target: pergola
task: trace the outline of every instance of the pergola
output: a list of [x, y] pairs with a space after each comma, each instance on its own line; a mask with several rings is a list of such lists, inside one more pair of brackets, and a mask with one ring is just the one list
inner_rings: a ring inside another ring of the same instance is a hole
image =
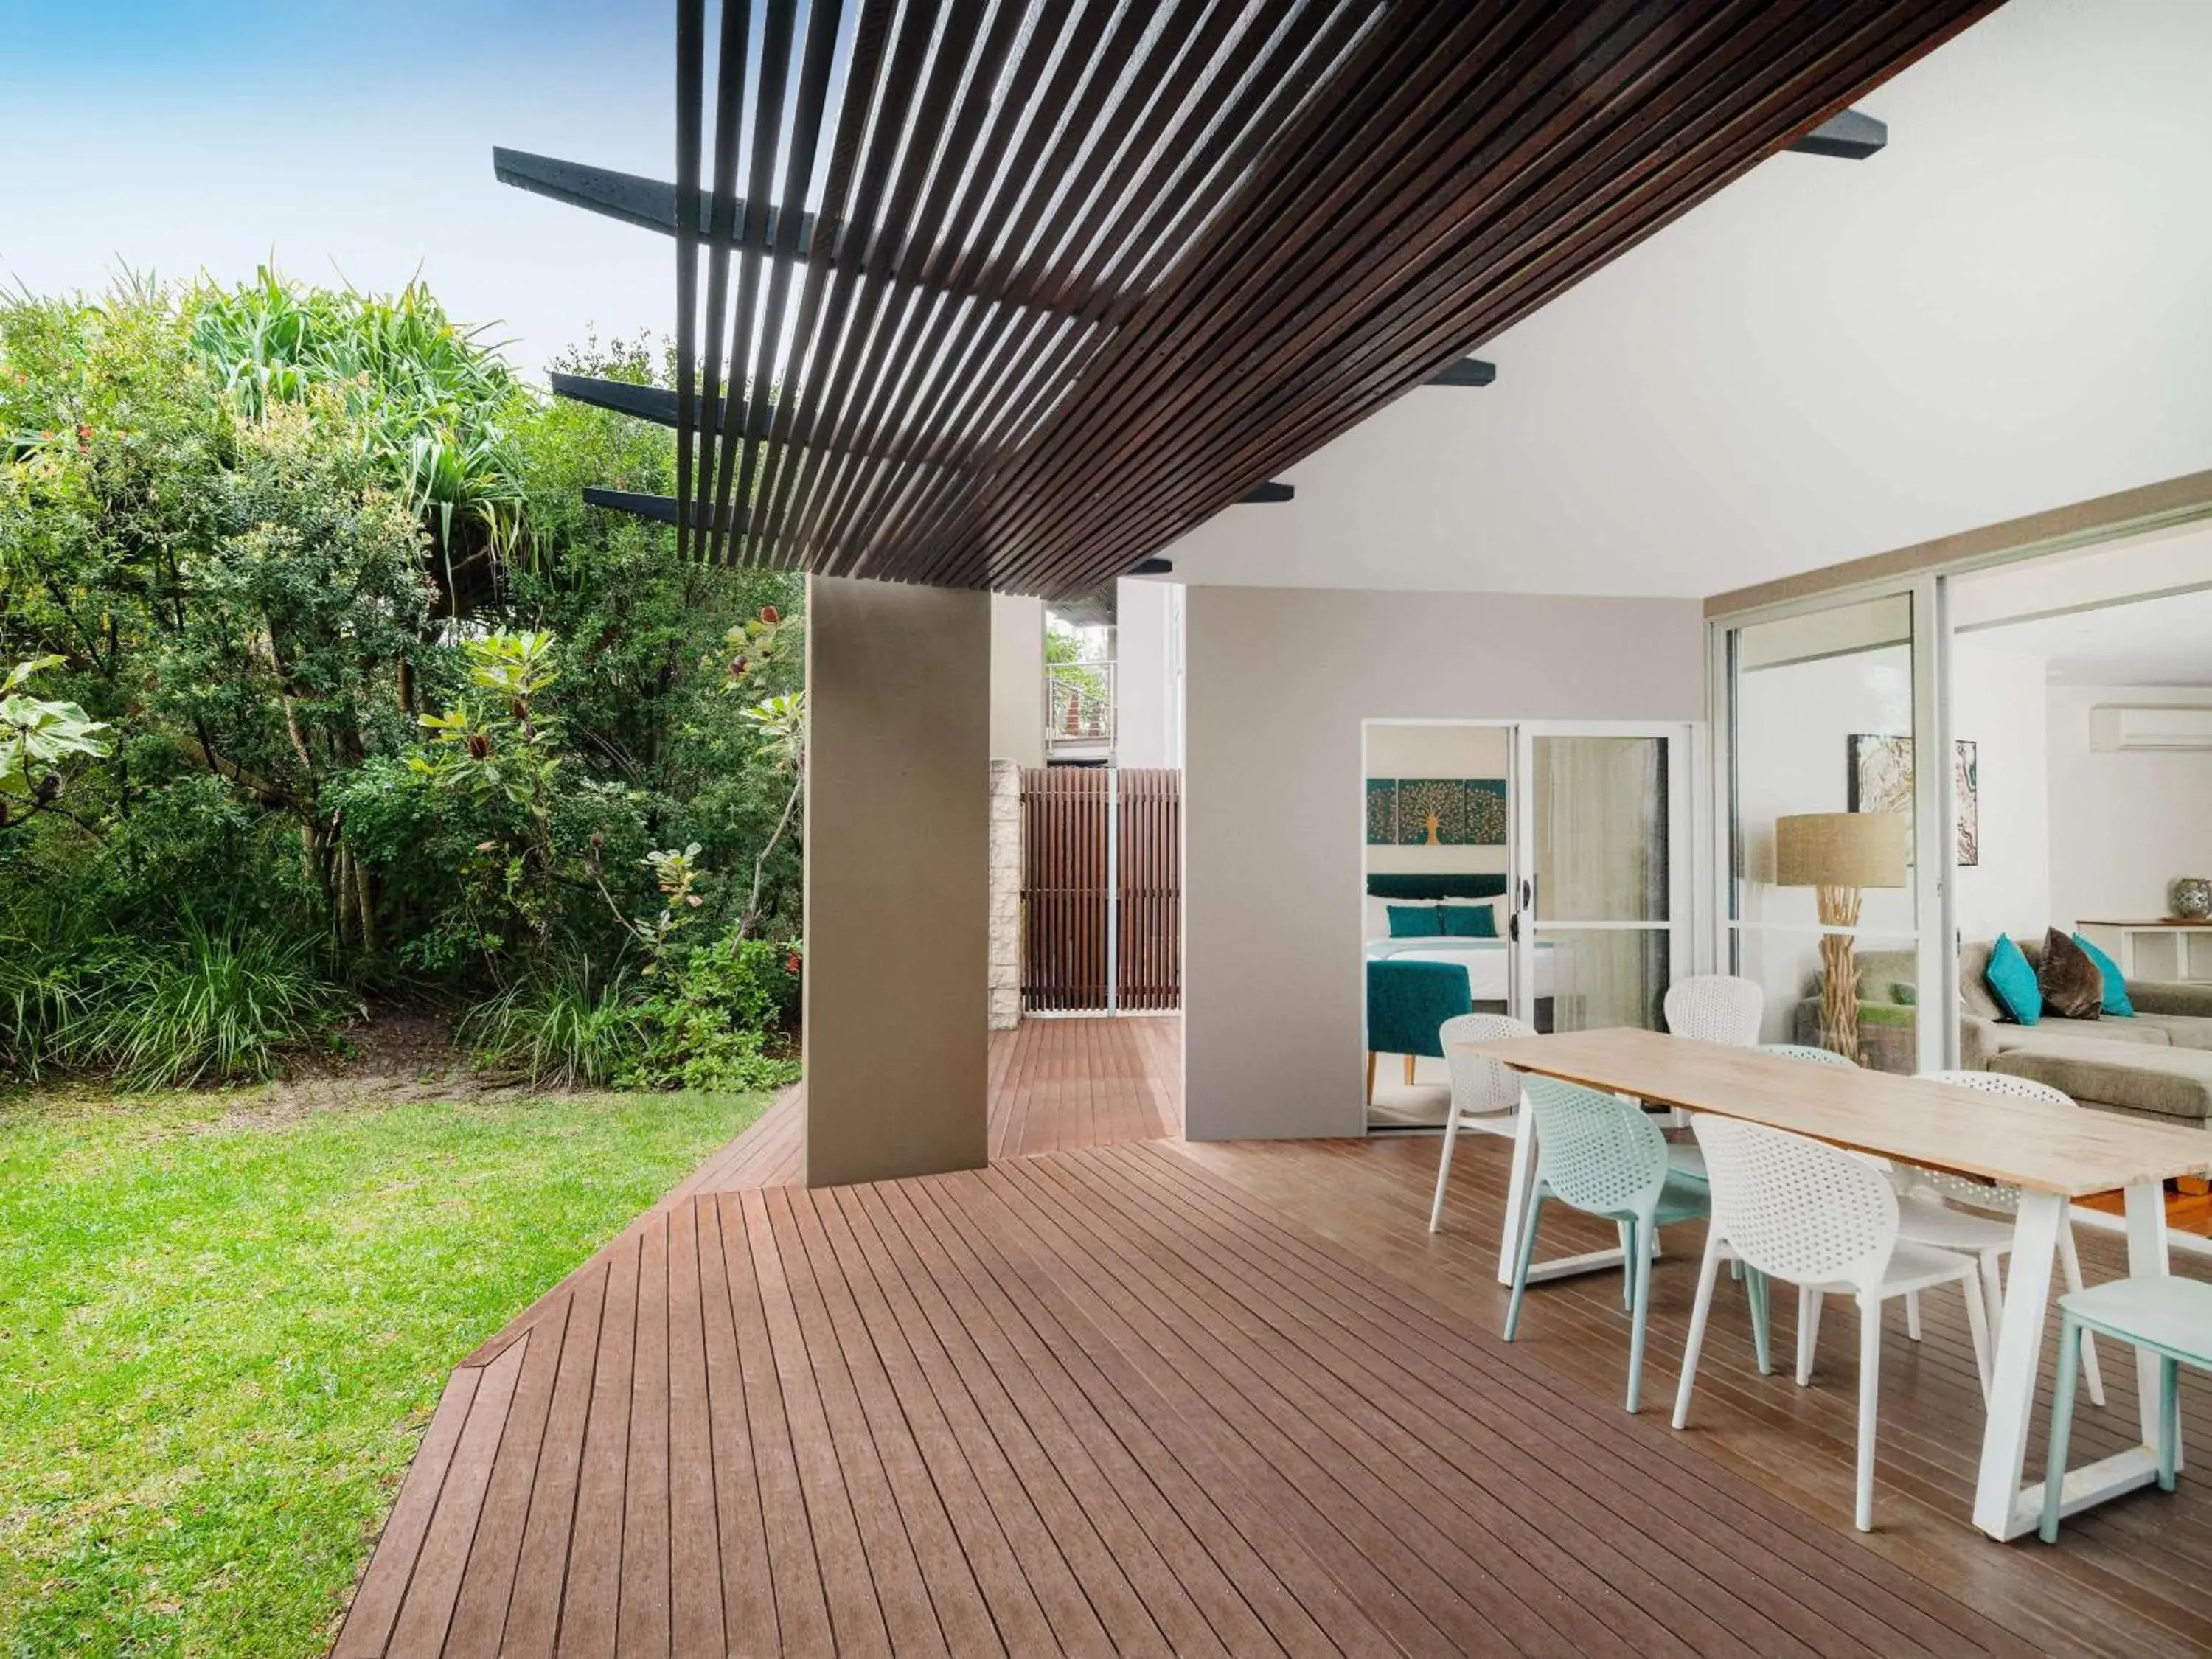
[[667, 389], [558, 377], [556, 391], [673, 428], [677, 495], [592, 492], [598, 504], [673, 522], [683, 556], [811, 573], [807, 1177], [817, 1185], [983, 1162], [988, 590], [1070, 598], [1094, 592], [1233, 502], [1286, 495], [1271, 478], [1393, 399], [1422, 386], [1485, 385], [1482, 343], [1782, 147], [1863, 156], [1885, 137], [1849, 102], [1994, 7], [1995, 0], [1528, 0], [1434, 6], [1402, 0], [726, 0], [712, 40], [705, 0], [678, 0], [673, 180], [499, 151], [501, 179], [673, 238], [677, 382]]

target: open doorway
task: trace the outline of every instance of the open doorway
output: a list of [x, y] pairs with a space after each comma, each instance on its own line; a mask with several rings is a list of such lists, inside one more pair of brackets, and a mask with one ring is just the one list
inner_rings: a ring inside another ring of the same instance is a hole
[[1468, 1012], [1508, 1014], [1543, 1032], [1624, 1026], [1658, 1029], [1667, 986], [1686, 971], [1694, 941], [1689, 834], [1676, 834], [1692, 802], [1690, 727], [1518, 722], [1368, 720], [1364, 730], [1364, 832], [1361, 866], [1368, 1062], [1367, 1127], [1370, 1132], [1436, 1129], [1446, 1120], [1450, 1075], [1438, 1029], [1446, 1019]]
[[[2212, 1126], [2212, 527], [2197, 525], [1959, 575], [1950, 580], [1952, 729], [1973, 764], [1959, 782], [1955, 896], [1960, 983], [1959, 1063], [2048, 1083], [2086, 1106]], [[2212, 1233], [2212, 1201], [2194, 1182], [2172, 1197], [2171, 1221], [2196, 1233]], [[1991, 969], [2015, 951], [2034, 972], [2026, 981]], [[2014, 1006], [2032, 988], [2034, 1006]]]

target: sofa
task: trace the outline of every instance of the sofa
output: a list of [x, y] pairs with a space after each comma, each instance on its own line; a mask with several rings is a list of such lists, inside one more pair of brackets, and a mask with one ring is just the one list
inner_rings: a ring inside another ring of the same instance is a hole
[[[2018, 1075], [2057, 1088], [2084, 1106], [2202, 1127], [2212, 1121], [2212, 983], [2129, 980], [2126, 984], [2135, 1016], [2071, 1019], [2046, 1012], [2033, 1026], [2011, 1022], [1988, 988], [1985, 976], [1993, 940], [1978, 940], [1960, 946], [1960, 1066]], [[1909, 1048], [1917, 991], [1912, 953], [1876, 951], [1858, 957], [1863, 1038], [1874, 1060], [1881, 1038], [1899, 1033]], [[1796, 1010], [1797, 1041], [1817, 1042], [1820, 1026], [1818, 984]], [[2040, 935], [2014, 938], [2031, 963], [2040, 969]]]

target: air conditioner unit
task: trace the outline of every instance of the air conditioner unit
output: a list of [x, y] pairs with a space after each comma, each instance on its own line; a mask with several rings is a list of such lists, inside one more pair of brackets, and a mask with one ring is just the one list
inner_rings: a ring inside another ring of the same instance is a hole
[[2108, 705], [2092, 708], [2089, 714], [2091, 748], [2100, 752], [2212, 750], [2212, 707]]

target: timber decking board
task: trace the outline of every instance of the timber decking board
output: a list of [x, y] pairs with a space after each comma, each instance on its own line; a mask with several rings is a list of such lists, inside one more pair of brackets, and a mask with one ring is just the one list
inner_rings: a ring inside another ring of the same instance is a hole
[[[1498, 1651], [1655, 1655], [2203, 1651], [2201, 1587], [2212, 1574], [2212, 1505], [2198, 1477], [2070, 1522], [2061, 1549], [1991, 1544], [1966, 1522], [1979, 1425], [1978, 1394], [1957, 1298], [1925, 1297], [1923, 1343], [1887, 1335], [1875, 1534], [1849, 1529], [1854, 1400], [1849, 1309], [1833, 1310], [1813, 1389], [1753, 1367], [1740, 1288], [1722, 1287], [1689, 1433], [1665, 1425], [1693, 1280], [1698, 1228], [1672, 1228], [1655, 1286], [1644, 1413], [1618, 1408], [1626, 1340], [1614, 1274], [1540, 1286], [1516, 1345], [1497, 1339], [1504, 1292], [1492, 1282], [1506, 1144], [1463, 1139], [1443, 1233], [1425, 1231], [1435, 1139], [1183, 1146], [1162, 1133], [1179, 1117], [1179, 1027], [1168, 1019], [1034, 1021], [993, 1040], [991, 1170], [816, 1192], [795, 1185], [804, 1099], [795, 1090], [453, 1375], [338, 1641], [339, 1656], [922, 1653], [1164, 1655]], [[2133, 1366], [2116, 1350], [2105, 1364], [2111, 1407], [2081, 1410], [2084, 1457], [2121, 1444], [2133, 1419]], [[1595, 1224], [1547, 1216], [1545, 1253], [1606, 1243]], [[2212, 1444], [2212, 1391], [2185, 1387], [2187, 1431]], [[2118, 1242], [2083, 1231], [2091, 1278], [2118, 1271]], [[1794, 1298], [1777, 1297], [1777, 1353], [1791, 1352]]]
[[[1960, 1301], [1949, 1295], [1923, 1297], [1924, 1342], [1910, 1344], [1895, 1314], [1886, 1327], [1875, 1531], [1863, 1544], [1973, 1604], [2049, 1652], [2193, 1652], [2205, 1650], [2201, 1587], [2212, 1570], [2212, 1500], [2185, 1480], [2176, 1498], [2115, 1504], [2069, 1522], [2057, 1551], [1995, 1547], [1968, 1527], [1982, 1411]], [[1498, 1329], [1506, 1294], [1492, 1279], [1503, 1207], [1505, 1141], [1474, 1136], [1461, 1139], [1452, 1198], [1443, 1232], [1426, 1234], [1426, 1203], [1437, 1152], [1435, 1139], [1187, 1146], [1177, 1153], [1231, 1179], [1264, 1212], [1291, 1212], [1369, 1264], [1376, 1293], [1409, 1281], [1454, 1310], [1471, 1328]], [[1795, 1297], [1776, 1298], [1774, 1377], [1756, 1373], [1739, 1288], [1723, 1284], [1701, 1364], [1690, 1431], [1674, 1438], [1807, 1511], [1848, 1527], [1856, 1402], [1850, 1310], [1830, 1309], [1813, 1388], [1799, 1391], [1787, 1376], [1795, 1341]], [[1626, 1362], [1617, 1274], [1598, 1274], [1532, 1291], [1520, 1343], [1601, 1398], [1617, 1398]], [[1698, 1228], [1667, 1230], [1667, 1259], [1655, 1273], [1644, 1415], [1662, 1423], [1670, 1407], [1694, 1285]], [[2077, 1413], [2078, 1459], [2114, 1452], [2134, 1437], [2134, 1367], [2118, 1352], [2104, 1364], [2109, 1407]], [[1610, 1243], [1608, 1231], [1546, 1215], [1543, 1255]], [[2092, 1282], [2125, 1273], [2121, 1241], [2081, 1227], [2084, 1267]], [[2212, 1389], [2184, 1382], [2185, 1434], [2202, 1445], [2212, 1436]], [[2051, 1371], [2048, 1355], [2027, 1462], [2039, 1468]], [[2176, 1253], [2175, 1270], [2204, 1275], [2207, 1262]]]

